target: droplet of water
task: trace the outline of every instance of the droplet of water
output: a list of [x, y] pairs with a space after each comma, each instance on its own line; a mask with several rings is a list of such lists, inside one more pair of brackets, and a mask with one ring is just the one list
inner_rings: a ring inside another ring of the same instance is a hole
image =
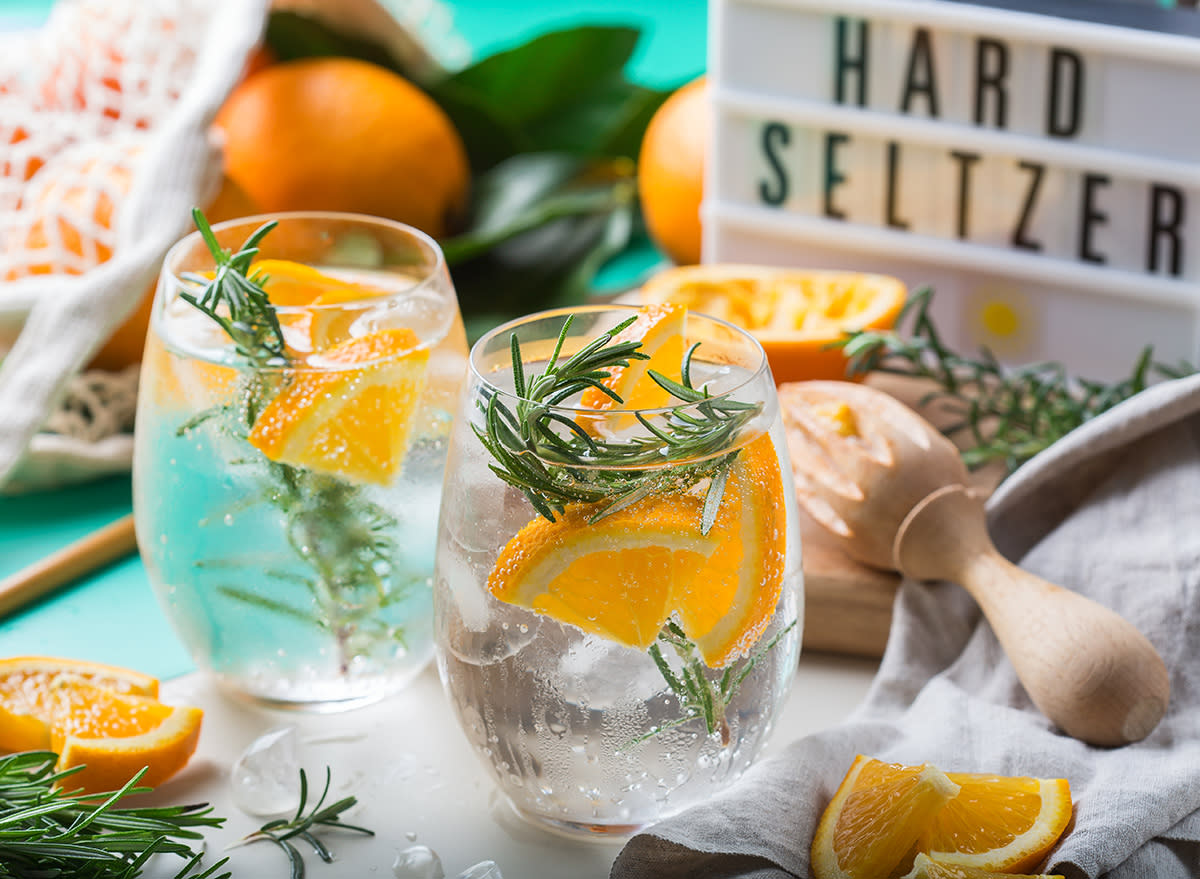
[[410, 831], [405, 833], [405, 837], [411, 842], [415, 842], [419, 835], [414, 831]]
[[422, 845], [417, 845], [398, 852], [392, 867], [393, 875], [399, 879], [445, 879], [444, 869], [439, 857], [432, 849]]
[[232, 526], [234, 523], [234, 516], [230, 513], [226, 513], [223, 518], [223, 521], [226, 526]]
[[237, 807], [250, 815], [261, 816], [275, 815], [295, 809], [299, 803], [300, 790], [296, 727], [288, 726], [273, 730], [254, 740], [235, 761], [232, 767], [230, 781], [232, 798]]

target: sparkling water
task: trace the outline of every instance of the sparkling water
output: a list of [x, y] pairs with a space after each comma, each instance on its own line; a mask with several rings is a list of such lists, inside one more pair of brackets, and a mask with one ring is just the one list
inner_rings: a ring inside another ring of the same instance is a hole
[[[134, 484], [139, 544], [154, 588], [168, 616], [195, 660], [231, 691], [282, 706], [347, 707], [396, 691], [419, 673], [432, 655], [431, 589], [436, 527], [449, 430], [464, 371], [465, 337], [453, 303], [427, 293], [390, 297], [347, 322], [350, 337], [392, 326], [409, 326], [430, 352], [400, 474], [387, 485], [362, 484], [346, 478], [275, 465], [246, 440], [246, 406], [253, 406], [253, 376], [211, 320], [177, 299], [158, 313], [145, 356], [137, 422]], [[396, 276], [364, 277], [355, 278], [384, 289], [397, 284]]]

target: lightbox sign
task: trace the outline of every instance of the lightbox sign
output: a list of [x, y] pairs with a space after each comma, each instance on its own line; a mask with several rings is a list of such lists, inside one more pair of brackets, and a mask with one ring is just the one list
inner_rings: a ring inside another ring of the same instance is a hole
[[705, 207], [705, 261], [737, 261], [883, 272], [935, 287], [935, 315], [950, 341], [969, 351], [984, 344], [1010, 363], [1053, 358], [1090, 377], [1112, 378], [1125, 373], [1147, 343], [1161, 360], [1196, 360], [1200, 342], [1200, 13], [1100, 0], [1077, 0], [1068, 6], [1075, 18], [946, 0], [720, 0], [710, 8], [710, 72], [715, 123]]

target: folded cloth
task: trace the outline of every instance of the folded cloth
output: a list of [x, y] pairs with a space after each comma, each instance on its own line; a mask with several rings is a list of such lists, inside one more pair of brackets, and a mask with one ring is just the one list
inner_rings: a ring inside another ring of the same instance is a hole
[[809, 876], [809, 848], [819, 816], [857, 753], [903, 764], [931, 762], [944, 770], [1068, 778], [1074, 798], [1075, 823], [1047, 860], [1047, 871], [1075, 879], [1186, 879], [1200, 875], [1200, 375], [1154, 386], [1081, 427], [1024, 466], [1001, 486], [988, 503], [989, 529], [1001, 552], [1031, 572], [1084, 594], [1112, 608], [1136, 625], [1160, 651], [1171, 675], [1171, 703], [1164, 719], [1144, 741], [1113, 749], [1094, 748], [1058, 732], [1034, 707], [977, 606], [957, 585], [904, 582], [898, 596], [887, 650], [864, 702], [844, 723], [792, 743], [786, 750], [754, 767], [724, 795], [662, 822], [630, 840], [613, 864], [613, 879], [694, 877], [760, 879]]

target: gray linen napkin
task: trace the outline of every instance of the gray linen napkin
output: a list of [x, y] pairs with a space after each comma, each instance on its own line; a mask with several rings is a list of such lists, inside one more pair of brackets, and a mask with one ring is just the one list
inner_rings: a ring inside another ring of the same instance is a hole
[[761, 879], [810, 876], [808, 850], [818, 818], [856, 753], [907, 764], [931, 762], [946, 770], [1068, 778], [1074, 795], [1075, 824], [1047, 861], [1051, 871], [1073, 879], [1189, 879], [1200, 875], [1200, 380], [1200, 376], [1157, 385], [1080, 428], [1013, 474], [988, 502], [990, 530], [1000, 551], [1024, 568], [1111, 606], [1138, 627], [1160, 651], [1170, 672], [1172, 691], [1168, 715], [1145, 741], [1115, 749], [1094, 748], [1056, 732], [1032, 704], [975, 603], [957, 585], [904, 582], [898, 597], [888, 646], [876, 678], [862, 705], [844, 723], [792, 743], [785, 751], [753, 767], [730, 791], [634, 837], [620, 853], [611, 872], [614, 879], [695, 877]]

